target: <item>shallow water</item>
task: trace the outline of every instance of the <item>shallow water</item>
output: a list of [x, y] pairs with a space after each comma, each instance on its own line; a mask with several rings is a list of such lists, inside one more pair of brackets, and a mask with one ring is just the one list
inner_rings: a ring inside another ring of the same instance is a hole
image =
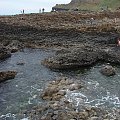
[[89, 68], [85, 68], [80, 70], [69, 72], [68, 73], [69, 75], [72, 74], [71, 76], [74, 76], [75, 79], [80, 80], [84, 82], [85, 86], [82, 90], [74, 92], [71, 92], [69, 90], [66, 96], [68, 99], [76, 104], [76, 106], [79, 106], [81, 104], [87, 104], [93, 106], [105, 108], [120, 108], [120, 66], [114, 66], [114, 67], [116, 70], [116, 75], [108, 77], [103, 75], [100, 73], [100, 69], [107, 64], [100, 64], [102, 63], [98, 64], [93, 67]]
[[[70, 71], [56, 72], [52, 71], [41, 64], [41, 62], [43, 59], [48, 57], [54, 54], [54, 51], [49, 50], [31, 49], [24, 49], [24, 51], [18, 52], [13, 54], [12, 57], [4, 61], [0, 61], [0, 70], [16, 70], [18, 73], [15, 78], [16, 79], [5, 81], [7, 82], [1, 83], [0, 84], [0, 120], [18, 120], [23, 119], [19, 115], [20, 111], [25, 109], [29, 109], [33, 106], [41, 104], [43, 102], [40, 98], [40, 94], [42, 90], [48, 81], [52, 80], [56, 77], [58, 77], [61, 73], [65, 76], [67, 76], [76, 80], [81, 81], [84, 83], [84, 87], [80, 91], [76, 91], [72, 92], [68, 91], [67, 92], [66, 98], [70, 101], [76, 104], [76, 107], [80, 108], [79, 107], [81, 104], [94, 106], [98, 107], [109, 108], [120, 108], [120, 66], [114, 66], [116, 70], [116, 75], [109, 77], [103, 76], [99, 71], [103, 65], [104, 64], [98, 64], [93, 67], [87, 68], [82, 68], [78, 70]], [[22, 65], [17, 65], [18, 62], [23, 62], [26, 64]], [[26, 115], [24, 119], [25, 120], [27, 120]]]
[[[3, 119], [5, 119], [5, 117], [10, 119], [14, 118], [15, 114], [26, 108], [26, 109], [30, 108], [35, 105], [37, 105], [42, 101], [40, 98], [40, 93], [44, 87], [47, 81], [54, 79], [57, 75], [57, 73], [50, 70], [41, 65], [41, 60], [53, 54], [54, 54], [54, 52], [49, 50], [46, 51], [37, 49], [24, 49], [24, 51], [15, 53], [12, 56], [12, 57], [4, 61], [1, 61], [0, 66], [0, 70], [15, 70], [18, 72], [15, 78], [16, 79], [9, 80], [3, 83], [0, 83], [0, 120]], [[17, 65], [18, 62], [23, 62], [26, 64], [22, 65]]]

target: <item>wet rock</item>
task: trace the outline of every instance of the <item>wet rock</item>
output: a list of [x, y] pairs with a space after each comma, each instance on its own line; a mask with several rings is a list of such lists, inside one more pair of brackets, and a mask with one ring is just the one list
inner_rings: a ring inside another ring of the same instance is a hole
[[78, 49], [80, 50], [75, 50], [70, 52], [72, 53], [60, 54], [59, 54], [54, 57], [49, 58], [44, 60], [43, 64], [52, 69], [64, 69], [77, 68], [77, 67], [90, 65], [96, 62], [97, 60], [97, 56], [98, 54], [96, 52], [92, 51], [85, 51]]
[[68, 69], [77, 68], [81, 66], [89, 66], [93, 64], [99, 60], [104, 58], [103, 57], [104, 52], [101, 51], [101, 50], [90, 47], [83, 46], [85, 47], [82, 48], [70, 50], [72, 51], [64, 54], [59, 54], [55, 56], [44, 60], [43, 63], [43, 64], [52, 69]]
[[80, 112], [79, 115], [81, 119], [87, 119], [88, 115], [89, 116], [88, 112], [84, 111], [85, 112]]
[[11, 57], [11, 54], [9, 50], [8, 52], [8, 49], [6, 47], [0, 46], [0, 60], [3, 60], [7, 58]]
[[17, 65], [21, 65], [21, 66], [25, 64], [25, 62], [21, 61], [16, 63]]
[[12, 40], [12, 42], [11, 40], [7, 46], [6, 45], [7, 49], [8, 49], [12, 52], [11, 53], [17, 52], [18, 51], [24, 47], [23, 43], [22, 43], [17, 40]]
[[42, 97], [44, 99], [49, 99], [49, 100], [53, 99], [53, 94], [56, 99], [55, 94], [59, 91], [57, 87], [56, 88], [54, 87], [50, 88], [48, 88], [43, 92]]
[[116, 74], [115, 68], [111, 67], [113, 66], [107, 65], [100, 70], [100, 71], [103, 75], [107, 76], [111, 76]]
[[67, 100], [64, 101], [65, 104], [69, 104], [70, 102]]
[[52, 120], [52, 119], [51, 115], [47, 114], [47, 116], [42, 116], [40, 120]]
[[14, 53], [18, 51], [19, 49], [16, 47], [12, 47], [11, 49], [10, 47], [11, 53]]
[[78, 48], [69, 49], [62, 53], [63, 52], [59, 52], [54, 56], [44, 60], [42, 63], [43, 64], [51, 69], [61, 69], [61, 70], [65, 69], [69, 69], [78, 68], [82, 66], [89, 66], [93, 65], [97, 62], [108, 62], [113, 63], [120, 64], [120, 49], [115, 47], [111, 47], [107, 46], [108, 47], [102, 47], [98, 46], [92, 47], [90, 44], [89, 46], [85, 45], [83, 46], [82, 46]]
[[92, 118], [88, 119], [89, 120], [98, 120], [98, 117], [90, 117]]
[[78, 84], [71, 84], [69, 88], [70, 91], [77, 90], [81, 88], [82, 86]]
[[58, 50], [56, 53], [56, 55], [61, 54], [71, 53], [70, 52], [72, 51], [69, 49], [60, 49], [62, 50]]
[[80, 83], [77, 83], [73, 81], [66, 78], [61, 78], [61, 79], [54, 81], [50, 82], [47, 86], [47, 88], [43, 91], [42, 96], [41, 94], [42, 99], [47, 100], [59, 100], [65, 96], [66, 95], [66, 91], [67, 89], [72, 90], [77, 90], [83, 87]]
[[[112, 49], [106, 52], [105, 61], [108, 62], [113, 63], [120, 64], [120, 48], [116, 48]], [[116, 51], [116, 49], [117, 49], [117, 50]]]
[[3, 82], [10, 79], [14, 79], [16, 74], [18, 73], [15, 71], [3, 71], [1, 72], [0, 73], [0, 82]]
[[[53, 119], [58, 120], [110, 120], [110, 119], [117, 120], [119, 119], [119, 116], [117, 112], [113, 111], [115, 115], [117, 115], [118, 117], [116, 117], [113, 119], [113, 116], [109, 116], [114, 114], [111, 113], [111, 114], [107, 111], [106, 110], [94, 107], [87, 106], [81, 105], [81, 110], [79, 111], [75, 111], [77, 110], [72, 108], [75, 107], [74, 103], [69, 103], [67, 104], [72, 104], [70, 105], [74, 107], [70, 107], [62, 102], [62, 100], [59, 101], [48, 101], [48, 104], [43, 104], [44, 107], [39, 106], [32, 111], [31, 114], [31, 118], [32, 120], [36, 119], [36, 120], [38, 119], [43, 120], [41, 119], [46, 120], [50, 119], [55, 120]], [[39, 108], [40, 110], [42, 112], [39, 112]], [[48, 108], [46, 109], [44, 109], [44, 108]], [[42, 107], [43, 109], [42, 111]], [[35, 113], [37, 114], [34, 114]]]

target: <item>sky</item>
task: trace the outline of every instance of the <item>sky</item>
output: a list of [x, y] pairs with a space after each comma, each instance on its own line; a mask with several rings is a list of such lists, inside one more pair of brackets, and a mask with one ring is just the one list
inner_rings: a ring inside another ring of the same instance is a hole
[[38, 10], [44, 8], [46, 12], [50, 12], [53, 6], [55, 6], [57, 4], [66, 4], [70, 2], [72, 0], [0, 0], [0, 15], [11, 15], [20, 14], [23, 9], [24, 9], [25, 13], [37, 13], [40, 11]]

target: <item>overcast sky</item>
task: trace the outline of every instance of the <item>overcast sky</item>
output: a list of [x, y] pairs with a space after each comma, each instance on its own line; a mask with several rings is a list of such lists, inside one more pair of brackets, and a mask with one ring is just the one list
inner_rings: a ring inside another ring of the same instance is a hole
[[15, 14], [20, 14], [20, 11], [24, 9], [25, 11], [25, 13], [34, 13], [39, 12], [39, 9], [45, 8], [45, 11], [51, 11], [51, 9], [54, 5], [55, 7], [55, 4], [63, 4], [68, 3], [72, 0], [0, 0], [0, 15], [4, 15]]

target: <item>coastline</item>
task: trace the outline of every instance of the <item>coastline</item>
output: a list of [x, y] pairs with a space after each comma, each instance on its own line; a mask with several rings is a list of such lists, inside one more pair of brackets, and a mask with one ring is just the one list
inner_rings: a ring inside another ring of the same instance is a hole
[[[86, 66], [96, 63], [96, 61], [103, 60], [106, 62], [116, 63], [116, 64], [120, 63], [120, 49], [117, 45], [117, 39], [120, 34], [120, 16], [116, 16], [118, 21], [115, 23], [114, 19], [114, 15], [110, 13], [103, 14], [99, 13], [98, 14], [94, 13], [86, 14], [88, 13], [71, 12], [56, 13], [38, 14], [33, 14], [25, 15], [27, 14], [12, 16], [0, 16], [0, 42], [1, 46], [5, 47], [9, 52], [16, 52], [27, 47], [30, 48], [34, 48], [57, 49], [57, 53], [56, 53], [51, 62], [51, 58], [48, 58], [48, 66], [51, 65], [54, 70], [54, 61], [58, 70], [61, 66], [66, 68], [66, 65], [70, 69], [77, 66], [83, 66], [86, 62]], [[56, 119], [58, 116], [60, 120], [74, 119], [87, 119], [91, 116], [90, 120], [99, 119], [111, 119], [107, 116], [106, 111], [102, 113], [102, 110], [95, 108], [84, 108], [85, 112], [76, 112], [76, 110], [72, 104], [69, 105], [68, 100], [63, 106], [60, 99], [58, 101], [48, 102], [46, 106], [42, 107], [34, 108], [32, 112], [30, 113], [33, 120], [35, 116], [37, 120], [38, 119], [45, 120]], [[57, 95], [63, 95], [64, 97], [65, 92], [61, 92]], [[68, 111], [67, 109], [65, 115], [64, 112], [67, 103]], [[42, 113], [43, 115], [40, 119], [38, 116]], [[94, 21], [91, 22], [91, 18], [94, 18]], [[52, 112], [48, 112], [48, 111], [52, 109]], [[60, 113], [59, 110], [64, 110]], [[59, 83], [62, 85], [64, 83]], [[65, 83], [66, 85], [65, 81], [62, 81]], [[50, 114], [43, 114], [46, 113]], [[55, 109], [58, 108], [58, 110]], [[102, 114], [102, 117], [100, 115]], [[55, 88], [54, 84], [53, 85]]]

